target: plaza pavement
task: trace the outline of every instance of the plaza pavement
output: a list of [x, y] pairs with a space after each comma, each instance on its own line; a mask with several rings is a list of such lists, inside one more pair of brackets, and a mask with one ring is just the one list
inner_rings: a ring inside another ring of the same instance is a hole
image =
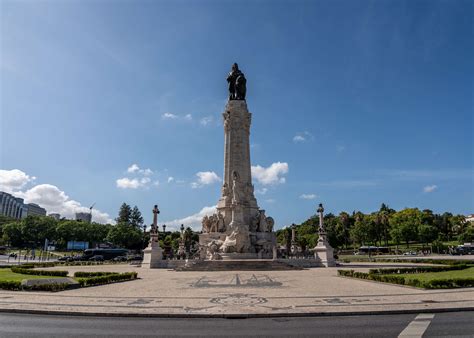
[[64, 291], [55, 293], [45, 292], [17, 292], [0, 290], [0, 312], [24, 312], [105, 315], [198, 317], [203, 316], [229, 317], [236, 316], [328, 315], [345, 314], [447, 311], [457, 309], [474, 310], [474, 288], [443, 290], [426, 290], [361, 280], [337, 277], [337, 268], [352, 268], [363, 271], [376, 266], [404, 266], [405, 264], [384, 264], [361, 263], [348, 264], [335, 268], [315, 268], [303, 270], [277, 271], [260, 271], [176, 272], [172, 270], [149, 269], [128, 265], [71, 266], [50, 268], [58, 270], [69, 270], [71, 277], [75, 271], [138, 271], [139, 280]]

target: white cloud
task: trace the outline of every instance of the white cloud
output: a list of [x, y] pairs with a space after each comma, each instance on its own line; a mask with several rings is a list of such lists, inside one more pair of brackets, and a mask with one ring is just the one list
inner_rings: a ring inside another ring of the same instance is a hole
[[337, 153], [338, 152], [342, 152], [346, 150], [346, 147], [343, 145], [340, 145], [336, 146]]
[[185, 120], [191, 121], [192, 119], [192, 115], [190, 114], [186, 114], [184, 117]]
[[425, 193], [429, 193], [433, 192], [438, 189], [437, 185], [428, 185], [423, 188], [423, 190]]
[[167, 229], [171, 229], [178, 230], [182, 223], [186, 227], [190, 227], [196, 231], [200, 231], [202, 228], [201, 222], [203, 217], [207, 215], [208, 216], [214, 214], [216, 211], [216, 206], [206, 206], [197, 213], [186, 217], [165, 222], [161, 223], [167, 225]]
[[259, 184], [266, 185], [273, 185], [278, 184], [285, 183], [286, 179], [283, 175], [287, 174], [289, 170], [288, 164], [285, 162], [277, 162], [270, 165], [267, 169], [259, 165], [253, 166], [251, 168], [252, 173], [252, 177], [256, 179]]
[[[36, 178], [28, 175], [22, 171], [17, 169], [11, 170], [0, 170], [0, 190], [11, 193], [15, 196], [24, 199], [25, 203], [35, 203], [46, 209], [47, 213], [59, 213], [63, 217], [74, 219], [76, 212], [90, 212], [89, 208], [82, 206], [80, 202], [70, 199], [66, 193], [54, 185], [48, 184], [39, 184], [25, 191], [20, 190], [27, 184], [35, 180]], [[93, 212], [93, 221], [103, 223], [112, 223], [113, 221], [107, 213], [94, 209]]]
[[179, 117], [176, 115], [168, 112], [163, 114], [162, 115], [162, 119], [167, 120], [176, 119]]
[[159, 180], [155, 180], [153, 183], [154, 186], [158, 187], [160, 185], [160, 181]]
[[211, 116], [208, 116], [201, 118], [200, 123], [201, 125], [206, 126], [213, 122], [214, 118]]
[[305, 141], [313, 140], [314, 138], [313, 134], [307, 131], [302, 131], [304, 132], [298, 132], [293, 138], [293, 142], [298, 143], [307, 142]]
[[261, 195], [265, 195], [267, 193], [268, 189], [264, 187], [263, 188], [255, 190], [256, 193]]
[[27, 175], [26, 173], [20, 170], [16, 169], [10, 170], [0, 170], [0, 190], [9, 193], [19, 190], [25, 187], [29, 183], [35, 180], [37, 177]]
[[222, 181], [221, 180], [221, 179], [215, 172], [207, 171], [205, 172], [200, 172], [196, 173], [197, 179], [197, 181], [191, 183], [191, 187], [194, 188], [199, 188], [205, 185], [208, 185]]
[[271, 204], [275, 203], [277, 201], [274, 199], [266, 199], [265, 202]]
[[168, 183], [172, 183], [174, 181], [174, 177], [170, 176], [171, 177], [168, 177], [167, 181]]
[[144, 177], [140, 179], [138, 178], [134, 178], [132, 179], [124, 177], [116, 180], [116, 185], [118, 188], [127, 189], [135, 189], [147, 186], [148, 183], [150, 183], [151, 179], [147, 177]]
[[301, 196], [300, 194], [300, 199], [312, 200], [316, 198], [318, 196], [315, 194], [302, 194]]
[[135, 163], [128, 167], [127, 172], [127, 173], [136, 174], [140, 174], [145, 176], [149, 176], [153, 174], [153, 172], [150, 168], [142, 169]]
[[127, 170], [128, 173], [134, 173], [138, 171], [140, 169], [138, 165], [136, 164], [132, 164]]

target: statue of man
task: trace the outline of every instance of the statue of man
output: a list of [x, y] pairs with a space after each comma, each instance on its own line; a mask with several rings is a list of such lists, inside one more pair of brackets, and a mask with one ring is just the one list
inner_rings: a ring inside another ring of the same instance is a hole
[[244, 75], [239, 69], [237, 63], [233, 63], [231, 72], [227, 75], [227, 81], [229, 84], [229, 100], [245, 100], [246, 90], [246, 80]]
[[233, 173], [233, 187], [232, 185], [233, 198], [232, 203], [239, 204], [240, 202], [240, 187], [239, 176], [237, 172], [235, 170]]

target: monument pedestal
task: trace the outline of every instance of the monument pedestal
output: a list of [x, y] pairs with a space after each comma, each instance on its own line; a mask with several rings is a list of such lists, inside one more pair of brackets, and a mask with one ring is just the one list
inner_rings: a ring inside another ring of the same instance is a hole
[[144, 256], [142, 264], [142, 267], [149, 268], [161, 268], [167, 266], [167, 262], [163, 260], [163, 256], [161, 247], [159, 245], [158, 239], [155, 235], [151, 237], [149, 245], [144, 251]]
[[336, 262], [334, 258], [334, 250], [328, 242], [326, 238], [326, 234], [322, 234], [318, 235], [320, 236], [316, 247], [311, 250], [314, 251], [315, 260], [319, 263], [326, 267], [334, 267], [336, 266]]

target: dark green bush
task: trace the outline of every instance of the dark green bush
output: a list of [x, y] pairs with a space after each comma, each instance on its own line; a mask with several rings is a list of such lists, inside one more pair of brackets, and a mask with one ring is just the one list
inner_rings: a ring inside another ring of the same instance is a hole
[[87, 278], [79, 278], [77, 279], [81, 287], [109, 284], [110, 283], [128, 280], [132, 280], [137, 278], [137, 273], [135, 272], [127, 272], [125, 273], [121, 273], [111, 274], [93, 277]]
[[22, 290], [41, 291], [47, 291], [56, 292], [65, 290], [70, 285], [67, 283], [50, 283], [46, 284], [41, 284], [29, 286], [28, 287], [24, 286]]
[[21, 282], [19, 281], [0, 281], [0, 289], [9, 290], [20, 290], [22, 289]]
[[462, 270], [468, 268], [468, 266], [464, 264], [458, 264], [460, 265], [442, 266], [423, 266], [419, 267], [399, 268], [390, 268], [370, 269], [368, 274], [405, 274], [431, 272], [436, 272], [456, 270]]
[[428, 288], [453, 288], [470, 287], [474, 287], [474, 278], [453, 278], [451, 279], [435, 279], [425, 283], [425, 287]]
[[58, 271], [38, 270], [34, 270], [29, 268], [13, 267], [11, 269], [12, 272], [20, 274], [33, 275], [50, 276], [54, 276], [65, 277], [68, 275], [68, 271]]
[[77, 278], [83, 277], [87, 277], [85, 278], [92, 277], [103, 276], [115, 274], [120, 274], [117, 272], [75, 272], [74, 275], [74, 277], [79, 277]]

